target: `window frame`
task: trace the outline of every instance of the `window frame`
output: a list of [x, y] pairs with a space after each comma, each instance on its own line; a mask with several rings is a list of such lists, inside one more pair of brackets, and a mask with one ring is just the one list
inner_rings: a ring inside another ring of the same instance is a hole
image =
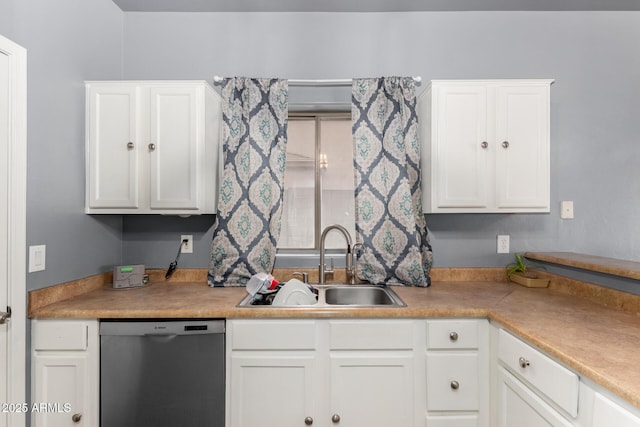
[[[282, 255], [319, 255], [322, 220], [322, 180], [320, 162], [321, 146], [322, 137], [321, 122], [327, 120], [352, 120], [352, 116], [350, 111], [331, 112], [297, 112], [289, 111], [288, 118], [289, 121], [314, 119], [315, 123], [314, 178], [314, 244], [313, 248], [284, 248], [276, 247], [276, 253]], [[338, 249], [327, 249], [327, 253], [340, 252]]]

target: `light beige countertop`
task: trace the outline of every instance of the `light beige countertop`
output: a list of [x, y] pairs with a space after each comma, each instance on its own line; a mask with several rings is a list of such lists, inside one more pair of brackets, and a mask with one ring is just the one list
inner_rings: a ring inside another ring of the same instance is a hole
[[408, 306], [400, 308], [272, 308], [242, 308], [236, 306], [246, 294], [245, 288], [212, 288], [206, 285], [206, 270], [178, 270], [170, 281], [163, 281], [161, 272], [152, 272], [152, 285], [130, 290], [112, 290], [110, 273], [30, 292], [29, 299], [29, 316], [35, 318], [279, 318], [382, 317], [386, 318], [467, 317], [487, 318], [503, 326], [581, 374], [640, 408], [640, 367], [638, 353], [640, 349], [640, 296], [607, 289], [545, 273], [552, 279], [550, 287], [543, 289], [526, 288], [505, 281], [503, 269], [434, 269], [430, 288], [400, 287], [393, 288]]
[[640, 280], [640, 262], [626, 260], [622, 260], [606, 257], [569, 252], [525, 252], [525, 257], [534, 260], [548, 262], [560, 265], [572, 267], [623, 277]]

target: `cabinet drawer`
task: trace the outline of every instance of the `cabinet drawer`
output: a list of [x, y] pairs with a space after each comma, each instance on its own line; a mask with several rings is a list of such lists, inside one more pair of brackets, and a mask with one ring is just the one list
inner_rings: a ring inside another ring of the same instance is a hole
[[478, 427], [479, 423], [477, 414], [470, 414], [468, 415], [458, 415], [436, 416], [427, 416], [427, 427]]
[[429, 349], [474, 349], [478, 348], [478, 321], [474, 320], [434, 320], [427, 323], [427, 345]]
[[316, 348], [317, 344], [317, 330], [315, 321], [279, 320], [261, 320], [236, 320], [228, 322], [230, 326], [227, 332], [230, 338], [230, 345], [232, 350], [312, 350]]
[[577, 417], [578, 401], [579, 379], [577, 375], [526, 343], [516, 338], [507, 332], [501, 329], [498, 336], [498, 357], [510, 370], [533, 386], [573, 417]]
[[370, 320], [362, 321], [355, 320], [351, 321], [347, 320], [343, 321], [330, 321], [330, 350], [376, 350], [399, 349], [412, 349], [413, 345], [414, 325], [413, 321], [397, 321], [385, 319], [380, 321]]
[[32, 334], [33, 350], [87, 350], [87, 322], [74, 320], [33, 320], [32, 327]]
[[474, 352], [455, 353], [451, 352], [439, 352], [427, 355], [427, 407], [429, 411], [448, 410], [479, 410], [479, 378], [478, 355]]

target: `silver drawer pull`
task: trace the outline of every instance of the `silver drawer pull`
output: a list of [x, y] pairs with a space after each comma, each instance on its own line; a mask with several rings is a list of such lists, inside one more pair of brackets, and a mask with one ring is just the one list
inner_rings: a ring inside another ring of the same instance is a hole
[[313, 418], [311, 417], [306, 417], [304, 421], [305, 423], [305, 425], [312, 425], [313, 423]]
[[7, 306], [7, 311], [5, 312], [0, 311], [0, 324], [5, 324], [7, 320], [11, 317], [12, 314], [11, 307]]
[[334, 423], [339, 423], [341, 418], [340, 417], [338, 414], [334, 414], [331, 418], [331, 421]]
[[82, 417], [82, 414], [78, 413], [74, 414], [73, 413], [72, 420], [75, 424], [76, 423], [80, 422]]
[[455, 342], [456, 341], [458, 340], [459, 336], [457, 332], [454, 331], [449, 334], [449, 336], [450, 340]]
[[525, 357], [520, 357], [518, 361], [521, 368], [525, 368], [529, 366], [530, 366], [530, 361], [524, 358]]
[[454, 380], [455, 381], [451, 381], [450, 386], [452, 390], [458, 390], [460, 385], [459, 386], [459, 382]]

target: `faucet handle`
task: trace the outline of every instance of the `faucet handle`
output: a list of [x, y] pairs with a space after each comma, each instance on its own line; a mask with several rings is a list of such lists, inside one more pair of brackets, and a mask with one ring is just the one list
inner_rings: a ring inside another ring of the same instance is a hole
[[308, 282], [308, 273], [306, 272], [295, 272], [291, 275], [294, 276], [299, 275], [301, 278], [303, 282], [303, 283], [307, 284]]
[[356, 259], [364, 249], [363, 243], [357, 242], [352, 246], [351, 250], [351, 254], [347, 255], [351, 257], [351, 268], [348, 273], [350, 276], [350, 284], [356, 284], [357, 280], [357, 266]]
[[352, 252], [354, 257], [355, 257], [359, 256], [364, 249], [364, 244], [361, 242], [356, 242], [352, 247]]
[[330, 258], [330, 267], [326, 267], [328, 266], [325, 264], [321, 266], [321, 267], [326, 274], [333, 274], [334, 272], [334, 259], [332, 258]]

